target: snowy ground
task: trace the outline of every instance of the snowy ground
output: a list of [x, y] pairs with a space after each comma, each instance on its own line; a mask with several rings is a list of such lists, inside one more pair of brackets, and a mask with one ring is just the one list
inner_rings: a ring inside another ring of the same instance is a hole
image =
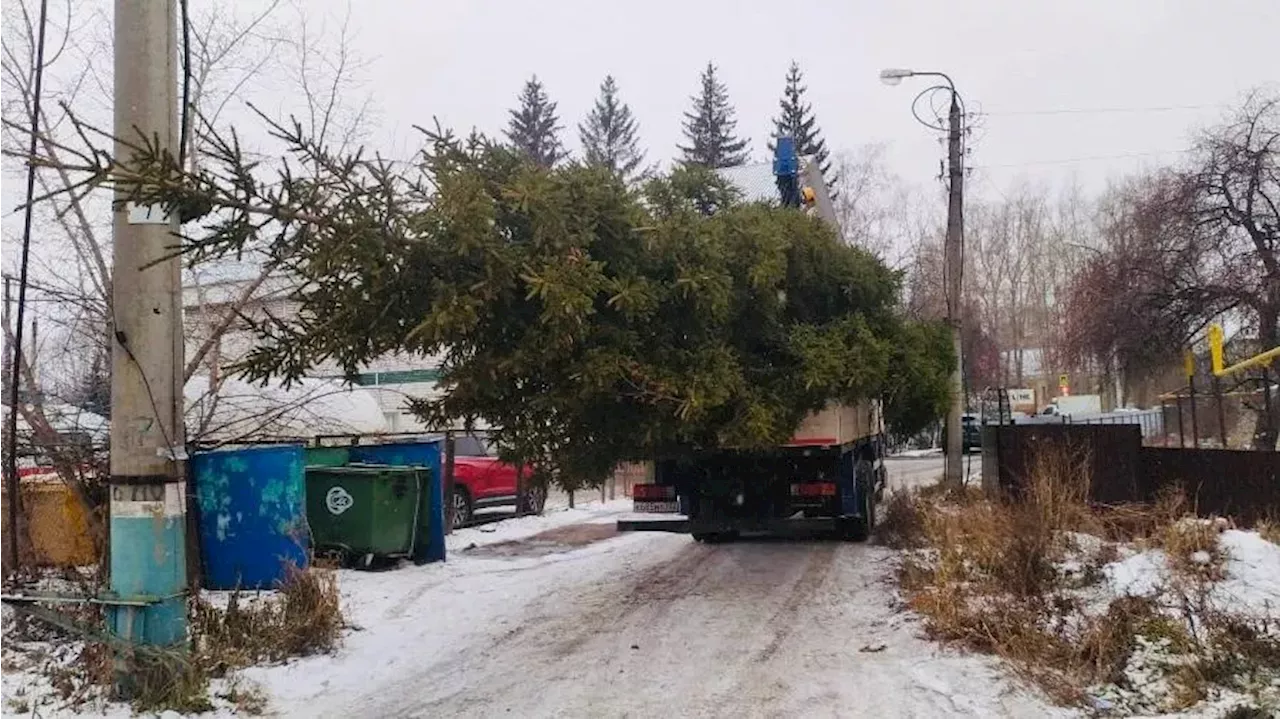
[[[1218, 547], [1223, 554], [1225, 578], [1207, 585], [1203, 602], [1206, 609], [1222, 611], [1272, 624], [1280, 615], [1280, 547], [1252, 531], [1226, 530], [1219, 536]], [[1116, 709], [1125, 714], [1156, 713], [1169, 696], [1168, 668], [1177, 666], [1184, 658], [1170, 648], [1168, 641], [1143, 641], [1126, 666], [1124, 686], [1109, 685], [1092, 689], [1099, 705]], [[1142, 596], [1154, 598], [1172, 616], [1182, 619], [1187, 611], [1170, 593], [1180, 582], [1161, 549], [1132, 553], [1102, 567], [1102, 598], [1106, 600], [1122, 596]], [[1266, 703], [1273, 710], [1280, 708], [1280, 678], [1263, 679], [1263, 684], [1255, 686], [1250, 697], [1236, 690], [1215, 687], [1205, 701], [1178, 716], [1216, 718], [1237, 705]]]
[[352, 617], [363, 629], [350, 635], [341, 653], [245, 673], [268, 688], [275, 708], [285, 716], [524, 716], [762, 716], [973, 717], [1066, 715], [1013, 688], [991, 661], [946, 652], [919, 638], [916, 622], [898, 611], [888, 575], [893, 553], [877, 547], [826, 541], [745, 541], [728, 545], [700, 545], [683, 536], [643, 534], [613, 536], [559, 552], [545, 542], [519, 541], [534, 531], [560, 528], [566, 541], [607, 536], [623, 502], [508, 523], [486, 534], [483, 528], [460, 530], [451, 540], [457, 550], [449, 564], [377, 574], [347, 574], [343, 583]]
[[[745, 541], [724, 545], [701, 545], [682, 535], [615, 534], [613, 522], [631, 507], [623, 500], [463, 529], [449, 537], [449, 562], [376, 573], [342, 572], [341, 585], [348, 617], [356, 625], [337, 654], [244, 671], [241, 677], [265, 690], [272, 711], [284, 717], [635, 716], [1070, 717], [1014, 685], [991, 659], [945, 651], [919, 637], [919, 623], [900, 611], [891, 577], [893, 551], [878, 547], [829, 541]], [[933, 482], [941, 470], [940, 458], [890, 462], [895, 485]], [[15, 686], [6, 672], [6, 696]]]

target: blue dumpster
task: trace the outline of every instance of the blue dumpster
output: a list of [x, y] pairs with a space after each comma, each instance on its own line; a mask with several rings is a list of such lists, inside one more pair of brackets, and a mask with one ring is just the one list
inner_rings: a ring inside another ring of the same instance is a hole
[[380, 464], [394, 466], [421, 466], [430, 468], [435, 476], [441, 476], [441, 466], [443, 450], [443, 440], [421, 442], [404, 442], [398, 443], [352, 446], [347, 448], [350, 463]]
[[428, 513], [428, 538], [415, 553], [414, 562], [441, 561], [445, 559], [444, 524], [443, 474], [442, 470], [443, 440], [355, 446], [349, 447], [349, 461], [354, 464], [366, 464], [426, 467], [431, 470], [428, 490], [425, 494], [422, 510]]
[[204, 570], [204, 585], [209, 589], [271, 588], [284, 578], [287, 564], [307, 566], [309, 539], [305, 513], [304, 448], [295, 444], [232, 450], [223, 450], [194, 454], [192, 462], [199, 513], [199, 531]]

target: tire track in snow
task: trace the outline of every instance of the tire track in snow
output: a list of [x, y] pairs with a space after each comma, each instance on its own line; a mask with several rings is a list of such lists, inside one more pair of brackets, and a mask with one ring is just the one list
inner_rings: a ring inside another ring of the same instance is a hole
[[819, 590], [826, 581], [831, 571], [838, 545], [831, 543], [817, 546], [810, 557], [803, 573], [792, 587], [784, 604], [770, 619], [768, 623], [774, 635], [765, 648], [754, 657], [753, 661], [758, 664], [766, 662], [774, 656], [782, 644], [794, 631], [800, 611], [812, 602]]
[[[448, 689], [425, 702], [413, 695], [391, 698], [384, 692], [352, 704], [365, 716], [438, 716], [443, 708], [454, 706], [460, 697], [468, 697], [470, 713], [491, 702], [503, 686], [519, 680], [509, 672], [492, 673], [491, 668], [504, 666], [537, 667], [545, 672], [549, 663], [568, 659], [596, 635], [605, 632], [634, 613], [652, 606], [669, 606], [670, 601], [689, 593], [708, 576], [717, 563], [708, 546], [692, 543], [680, 548], [673, 558], [662, 560], [665, 550], [657, 553], [658, 561], [629, 572], [625, 565], [619, 568], [627, 577], [622, 589], [615, 580], [556, 588], [538, 597], [519, 612], [515, 627], [492, 633], [488, 642], [453, 656], [441, 673], [439, 664], [431, 667], [437, 671], [421, 676], [420, 681], [410, 678], [405, 684]], [[654, 558], [642, 556], [638, 560], [650, 563]], [[405, 597], [410, 603], [420, 597]]]

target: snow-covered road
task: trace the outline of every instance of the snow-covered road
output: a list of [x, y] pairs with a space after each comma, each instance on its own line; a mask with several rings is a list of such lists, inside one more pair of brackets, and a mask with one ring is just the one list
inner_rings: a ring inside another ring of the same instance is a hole
[[1013, 691], [985, 661], [943, 653], [914, 636], [918, 628], [895, 610], [885, 581], [887, 552], [876, 548], [832, 542], [747, 541], [725, 546], [698, 545], [684, 537], [646, 536], [627, 540], [609, 554], [614, 570], [580, 583], [570, 580], [578, 568], [567, 562], [556, 569], [566, 584], [511, 610], [508, 623], [476, 641], [461, 644], [404, 675], [386, 677], [337, 709], [336, 715], [439, 717], [444, 716], [782, 716], [943, 717], [1045, 716], [1046, 707]]
[[[931, 484], [939, 481], [944, 471], [944, 458], [940, 453], [917, 457], [892, 457], [886, 461], [890, 477], [890, 487], [894, 489], [916, 487]], [[981, 457], [978, 453], [966, 454], [961, 466], [969, 483], [981, 483]]]
[[267, 686], [274, 710], [286, 716], [381, 717], [516, 716], [645, 717], [649, 716], [1044, 717], [1056, 712], [1015, 686], [987, 659], [944, 651], [918, 637], [919, 625], [897, 609], [891, 583], [892, 551], [878, 547], [832, 541], [746, 540], [724, 545], [702, 545], [680, 535], [614, 533], [613, 522], [627, 504], [619, 502], [456, 532], [449, 540], [455, 551], [449, 563], [376, 574], [343, 573], [343, 588], [353, 620], [359, 627], [339, 653], [246, 673]]

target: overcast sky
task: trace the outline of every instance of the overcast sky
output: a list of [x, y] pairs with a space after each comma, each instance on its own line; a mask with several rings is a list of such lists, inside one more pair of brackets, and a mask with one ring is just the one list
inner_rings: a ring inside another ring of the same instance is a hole
[[[888, 142], [890, 167], [911, 181], [928, 182], [937, 174], [941, 150], [935, 135], [914, 122], [908, 108], [923, 78], [889, 88], [878, 80], [879, 69], [890, 66], [942, 70], [952, 75], [971, 109], [988, 113], [975, 133], [970, 158], [978, 193], [1025, 176], [1057, 183], [1075, 176], [1088, 188], [1099, 188], [1105, 177], [1151, 163], [1176, 159], [1192, 128], [1215, 119], [1248, 88], [1280, 81], [1280, 0], [921, 0], [770, 3], [753, 0], [612, 2], [595, 0], [499, 1], [362, 0], [353, 4], [358, 51], [370, 60], [369, 87], [381, 112], [382, 141], [411, 137], [408, 127], [437, 115], [446, 126], [501, 131], [523, 81], [536, 72], [559, 107], [569, 148], [578, 148], [576, 125], [590, 106], [602, 76], [613, 73], [639, 121], [651, 160], [670, 160], [680, 139], [680, 118], [697, 86], [699, 70], [710, 60], [718, 65], [738, 114], [740, 132], [751, 137], [755, 159], [766, 159], [764, 147], [789, 61], [801, 63], [820, 126], [833, 150], [871, 142]], [[306, 7], [340, 16], [346, 0], [306, 0]], [[1133, 112], [1087, 112], [1126, 108]]]
[[[970, 193], [994, 198], [1022, 177], [1058, 186], [1076, 180], [1088, 191], [1100, 190], [1108, 177], [1178, 159], [1195, 128], [1214, 122], [1248, 89], [1264, 85], [1280, 91], [1280, 0], [845, 0], [841, 2], [768, 3], [751, 0], [612, 2], [588, 0], [292, 0], [311, 19], [329, 18], [332, 31], [350, 8], [355, 52], [366, 60], [365, 86], [377, 110], [373, 144], [403, 159], [418, 147], [412, 124], [429, 124], [433, 116], [462, 132], [474, 126], [493, 135], [501, 132], [523, 83], [536, 72], [559, 107], [569, 149], [578, 150], [577, 125], [589, 108], [604, 75], [613, 74], [637, 117], [650, 161], [671, 161], [681, 138], [681, 120], [707, 61], [717, 64], [757, 160], [767, 160], [765, 147], [789, 62], [800, 62], [820, 126], [834, 152], [884, 142], [890, 169], [912, 184], [927, 185], [937, 176], [943, 152], [938, 136], [912, 120], [909, 101], [928, 84], [919, 78], [890, 88], [877, 79], [885, 66], [945, 71], [954, 78], [971, 111], [982, 111], [970, 147]], [[91, 13], [94, 6], [109, 14], [107, 0], [78, 0], [72, 6], [81, 33], [100, 34], [104, 45], [85, 44], [93, 58], [103, 53], [110, 30]], [[21, 214], [5, 211], [4, 267], [13, 270]], [[20, 167], [7, 160], [3, 196], [6, 211], [20, 204]], [[83, 58], [53, 69], [50, 88], [76, 80], [83, 71]], [[222, 0], [249, 17], [268, 0]], [[60, 261], [41, 244], [36, 254], [46, 271]], [[291, 104], [283, 88], [275, 93], [281, 109]], [[203, 0], [191, 0], [193, 13], [204, 11]], [[253, 98], [269, 110], [270, 98]]]

